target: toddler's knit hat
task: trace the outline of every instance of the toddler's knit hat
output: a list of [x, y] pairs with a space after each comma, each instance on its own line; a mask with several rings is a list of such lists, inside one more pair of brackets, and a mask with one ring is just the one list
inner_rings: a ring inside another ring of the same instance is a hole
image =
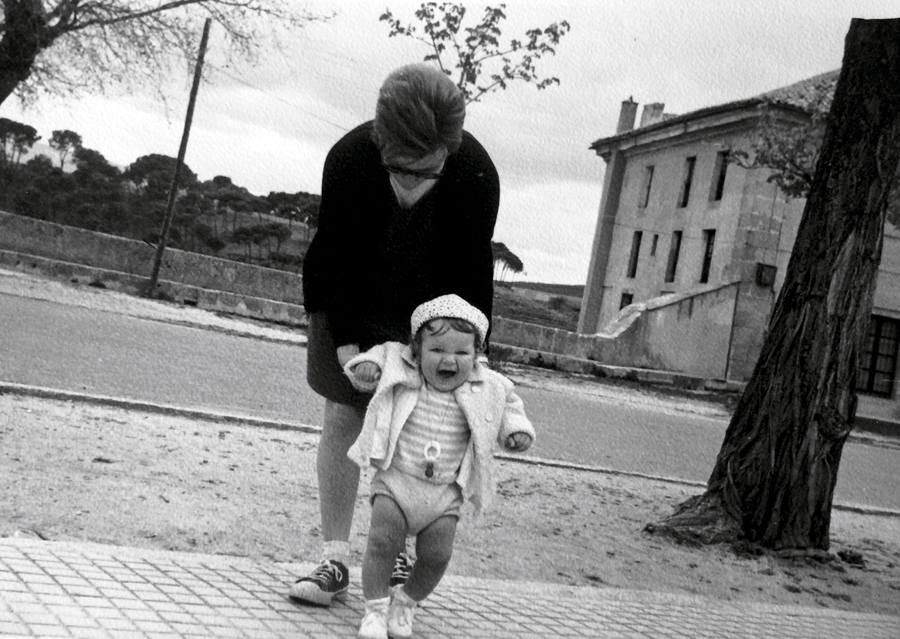
[[415, 336], [424, 324], [435, 318], [456, 318], [468, 321], [476, 328], [480, 343], [484, 342], [489, 325], [489, 320], [480, 310], [467, 302], [456, 294], [448, 294], [433, 299], [418, 306], [414, 311], [411, 317], [411, 325], [412, 335]]

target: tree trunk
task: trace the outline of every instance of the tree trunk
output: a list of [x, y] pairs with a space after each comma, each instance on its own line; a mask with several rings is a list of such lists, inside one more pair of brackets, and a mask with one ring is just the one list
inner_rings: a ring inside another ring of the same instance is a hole
[[851, 429], [857, 402], [855, 387], [858, 359], [864, 346], [882, 248], [888, 196], [900, 153], [900, 20], [853, 20], [846, 39], [844, 58], [815, 175], [781, 291], [757, 365], [731, 421], [705, 493], [682, 504], [670, 518], [647, 527], [650, 531], [705, 543], [741, 538], [775, 549], [790, 548], [828, 550], [832, 501], [843, 445]]
[[50, 44], [50, 37], [48, 32], [41, 1], [37, 0], [9, 0], [4, 3], [4, 23], [5, 29], [0, 40], [0, 105], [4, 102], [22, 82], [28, 78], [38, 54]]

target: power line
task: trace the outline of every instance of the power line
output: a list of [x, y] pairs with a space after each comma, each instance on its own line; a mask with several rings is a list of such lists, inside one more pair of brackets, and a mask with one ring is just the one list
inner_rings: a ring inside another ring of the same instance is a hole
[[296, 103], [285, 99], [271, 92], [261, 88], [249, 82], [238, 76], [223, 69], [217, 71], [230, 78], [235, 81], [259, 92], [277, 101], [303, 112], [312, 117], [332, 126], [344, 132], [350, 131], [349, 127], [336, 123], [313, 112], [301, 106]]

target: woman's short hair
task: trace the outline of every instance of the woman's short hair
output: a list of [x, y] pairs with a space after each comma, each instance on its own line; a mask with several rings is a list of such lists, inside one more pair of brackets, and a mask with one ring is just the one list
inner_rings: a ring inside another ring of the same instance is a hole
[[375, 141], [385, 159], [408, 158], [416, 159], [435, 153], [443, 147], [451, 154], [460, 147], [465, 116], [465, 100], [463, 94], [448, 76], [438, 68], [424, 63], [418, 63], [400, 67], [387, 76], [380, 90], [376, 106], [374, 125]]

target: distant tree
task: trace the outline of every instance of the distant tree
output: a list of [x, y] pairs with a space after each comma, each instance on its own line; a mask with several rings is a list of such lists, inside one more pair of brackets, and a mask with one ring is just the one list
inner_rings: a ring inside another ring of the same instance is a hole
[[128, 205], [126, 195], [122, 188], [122, 174], [118, 167], [111, 164], [99, 151], [79, 146], [73, 150], [73, 159], [77, 169], [70, 175], [77, 187], [59, 206], [59, 216], [61, 222], [85, 228], [110, 233], [122, 232], [137, 224], [132, 218], [132, 208]]
[[205, 240], [197, 235], [197, 229], [203, 225], [199, 220], [214, 211], [214, 203], [206, 197], [204, 193], [196, 189], [192, 189], [176, 199], [170, 228], [176, 228], [180, 229], [180, 235], [185, 243], [177, 248], [194, 251], [198, 243], [203, 246], [209, 247]]
[[232, 243], [245, 246], [247, 250], [247, 256], [248, 262], [252, 257], [251, 248], [252, 244], [256, 241], [259, 235], [258, 231], [254, 227], [244, 226], [238, 226], [230, 235], [229, 241]]
[[[177, 161], [176, 158], [159, 154], [150, 154], [137, 158], [125, 171], [123, 177], [131, 181], [145, 192], [148, 198], [158, 200], [164, 200], [168, 198]], [[182, 188], [189, 188], [197, 183], [197, 176], [186, 164], [182, 166], [179, 183]]]
[[276, 192], [272, 191], [265, 198], [268, 207], [271, 213], [288, 220], [288, 227], [291, 228], [300, 211], [297, 195], [285, 192]]
[[4, 193], [7, 207], [14, 213], [40, 219], [53, 220], [53, 200], [56, 174], [60, 173], [49, 158], [41, 154], [37, 154], [27, 161], [24, 165], [17, 168], [14, 182], [0, 189]]
[[22, 156], [30, 150], [36, 142], [41, 139], [35, 128], [29, 125], [5, 118], [0, 118], [0, 163], [9, 166], [17, 166]]
[[201, 245], [209, 250], [216, 256], [226, 245], [224, 241], [218, 237], [212, 226], [199, 222], [195, 222], [193, 229], [193, 237], [197, 239]]
[[100, 152], [86, 147], [79, 146], [74, 150], [73, 157], [76, 165], [75, 178], [84, 186], [117, 181], [122, 177], [121, 171], [107, 160]]
[[495, 280], [503, 281], [509, 272], [520, 273], [524, 271], [524, 264], [504, 243], [491, 241], [494, 264], [494, 276]]
[[269, 236], [276, 244], [274, 252], [280, 252], [282, 244], [286, 241], [291, 238], [292, 233], [290, 228], [287, 226], [278, 222], [271, 222], [264, 226], [267, 227]]
[[500, 43], [501, 31], [500, 24], [505, 18], [505, 3], [495, 7], [487, 7], [480, 23], [473, 27], [461, 27], [467, 10], [462, 4], [429, 2], [422, 4], [414, 14], [420, 26], [410, 24], [404, 25], [388, 10], [378, 19], [389, 24], [389, 38], [400, 35], [410, 37], [427, 45], [432, 51], [424, 57], [426, 61], [435, 61], [445, 73], [452, 77], [465, 96], [467, 103], [476, 102], [489, 93], [507, 88], [508, 83], [516, 80], [535, 85], [539, 90], [560, 83], [557, 77], [540, 78], [535, 67], [536, 62], [546, 54], [554, 54], [559, 41], [571, 28], [566, 20], [545, 27], [527, 30], [524, 40], [511, 39], [505, 44]]
[[211, 18], [227, 39], [229, 56], [225, 63], [240, 57], [254, 63], [260, 52], [279, 47], [279, 27], [299, 28], [318, 18], [293, 0], [171, 0], [167, 1], [147, 0], [3, 0], [0, 10], [0, 105], [15, 91], [23, 104], [31, 103], [40, 92], [63, 96], [81, 93], [103, 93], [115, 85], [133, 89], [139, 85], [159, 87], [176, 71], [190, 66], [196, 55], [196, 42], [205, 18]]
[[[823, 142], [828, 116], [834, 96], [837, 77], [829, 76], [818, 82], [792, 104], [786, 104], [768, 98], [760, 107], [760, 118], [750, 148], [733, 150], [730, 155], [737, 164], [746, 169], [771, 169], [768, 181], [774, 183], [787, 197], [806, 198], [810, 191]], [[887, 220], [900, 230], [900, 181], [896, 179], [892, 190], [887, 213]]]
[[51, 160], [46, 155], [40, 154], [36, 154], [25, 163], [25, 168], [31, 175], [44, 175], [52, 173], [55, 168]]
[[320, 199], [317, 195], [315, 199], [310, 199], [302, 206], [300, 214], [300, 219], [306, 226], [306, 240], [309, 240], [309, 231], [318, 227], [320, 204]]
[[297, 204], [297, 198], [295, 194], [284, 192], [279, 192], [271, 191], [265, 198], [270, 209], [274, 210], [282, 206], [289, 206]]
[[66, 160], [70, 153], [82, 146], [82, 139], [80, 135], [70, 130], [53, 130], [49, 144], [59, 154], [59, 168], [64, 170]]

